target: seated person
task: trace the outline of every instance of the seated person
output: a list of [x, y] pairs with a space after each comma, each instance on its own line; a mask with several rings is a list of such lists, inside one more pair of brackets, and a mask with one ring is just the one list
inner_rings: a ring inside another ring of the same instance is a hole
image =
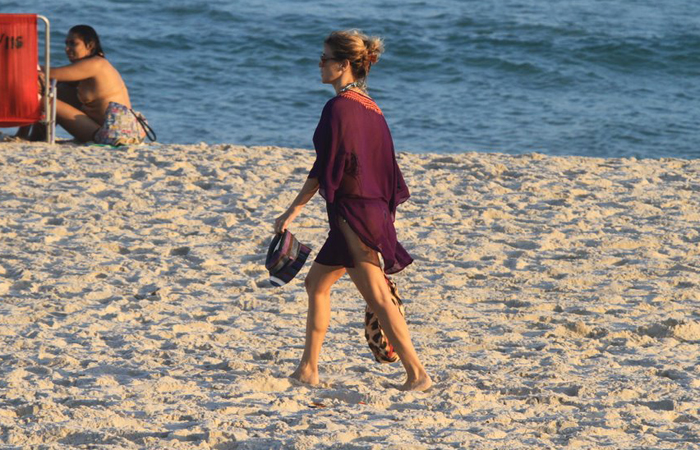
[[[81, 143], [94, 140], [95, 133], [101, 128], [105, 121], [105, 116], [110, 102], [115, 102], [130, 109], [131, 105], [128, 91], [119, 73], [106, 59], [96, 32], [92, 27], [85, 25], [78, 25], [71, 28], [66, 38], [65, 49], [70, 65], [50, 69], [50, 77], [57, 80], [58, 96], [56, 107], [57, 122]], [[19, 130], [17, 137], [33, 140], [43, 140], [46, 132], [44, 125], [36, 124], [30, 127], [24, 127]]]

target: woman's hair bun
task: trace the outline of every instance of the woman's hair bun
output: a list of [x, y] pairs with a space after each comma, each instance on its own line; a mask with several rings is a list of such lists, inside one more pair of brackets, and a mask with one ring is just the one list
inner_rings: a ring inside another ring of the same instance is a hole
[[367, 37], [364, 41], [367, 54], [367, 59], [372, 65], [378, 61], [379, 57], [384, 50], [383, 42], [381, 38], [374, 36], [370, 37]]
[[341, 60], [347, 59], [350, 63], [354, 74], [360, 83], [364, 84], [368, 73], [372, 65], [378, 61], [379, 57], [384, 50], [383, 42], [381, 38], [376, 36], [368, 36], [359, 30], [351, 29], [352, 30], [338, 31], [333, 32], [326, 38], [325, 42], [333, 51], [334, 56]]

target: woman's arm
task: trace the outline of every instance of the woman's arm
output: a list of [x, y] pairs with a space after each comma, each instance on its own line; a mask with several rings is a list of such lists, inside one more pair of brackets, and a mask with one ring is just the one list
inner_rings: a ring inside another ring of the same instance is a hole
[[281, 216], [276, 219], [274, 226], [274, 231], [277, 233], [283, 232], [301, 211], [304, 205], [315, 195], [319, 188], [319, 183], [318, 178], [307, 178], [307, 180], [294, 200], [287, 210]]
[[92, 57], [80, 60], [67, 66], [51, 68], [50, 71], [50, 77], [59, 81], [64, 81], [68, 82], [79, 81], [94, 77], [99, 73], [101, 66], [101, 57]]

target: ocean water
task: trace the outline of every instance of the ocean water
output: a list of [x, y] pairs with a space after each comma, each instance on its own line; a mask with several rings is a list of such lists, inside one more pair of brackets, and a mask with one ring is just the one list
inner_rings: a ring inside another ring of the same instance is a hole
[[89, 1], [3, 0], [0, 12], [36, 12], [51, 19], [54, 66], [67, 64], [62, 44], [69, 27], [82, 22], [96, 27], [108, 57], [122, 74], [129, 88], [134, 107], [146, 115], [163, 143], [226, 143], [312, 148], [311, 138], [324, 103], [334, 94], [331, 87], [320, 83], [318, 60], [326, 34], [335, 29], [357, 28], [384, 38], [386, 51], [369, 76], [370, 92], [385, 113], [398, 151], [454, 153], [476, 151], [617, 157], [669, 157], [696, 158], [700, 156], [700, 3], [696, 0], [577, 0], [544, 2], [539, 0], [387, 0], [342, 2], [322, 0], [263, 1], [215, 0], [97, 0]]

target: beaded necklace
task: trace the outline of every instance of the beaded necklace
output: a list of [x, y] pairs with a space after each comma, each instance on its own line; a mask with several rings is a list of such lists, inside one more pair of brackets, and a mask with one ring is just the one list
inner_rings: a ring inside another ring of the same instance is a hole
[[354, 81], [342, 87], [338, 92], [338, 94], [340, 94], [349, 90], [352, 88], [356, 88], [362, 90], [360, 91], [366, 92], [366, 90], [361, 87], [360, 86], [358, 81]]

